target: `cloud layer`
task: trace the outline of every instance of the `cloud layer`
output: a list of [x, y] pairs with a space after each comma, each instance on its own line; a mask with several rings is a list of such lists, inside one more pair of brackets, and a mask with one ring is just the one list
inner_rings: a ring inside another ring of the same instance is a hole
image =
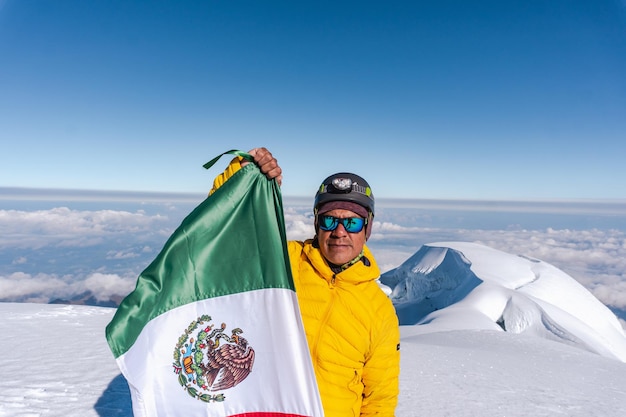
[[[105, 209], [75, 209], [65, 206], [34, 210], [24, 209], [0, 210], [0, 301], [30, 301], [45, 302], [54, 298], [67, 298], [88, 291], [99, 299], [106, 300], [116, 295], [123, 296], [132, 290], [137, 276], [157, 254], [169, 236], [192, 206], [175, 207], [155, 204], [151, 206], [136, 204], [135, 210]], [[510, 253], [538, 258], [554, 265], [580, 282], [605, 304], [618, 310], [626, 310], [626, 234], [622, 228], [581, 228], [572, 217], [570, 227], [529, 227], [518, 223], [520, 216], [512, 214], [505, 228], [500, 223], [494, 228], [473, 226], [489, 224], [487, 220], [477, 221], [475, 209], [446, 212], [441, 208], [386, 207], [377, 214], [369, 243], [383, 272], [395, 268], [419, 249], [422, 244], [445, 241], [463, 241], [476, 242]], [[288, 239], [304, 240], [314, 235], [312, 214], [309, 205], [285, 204], [285, 218]]]

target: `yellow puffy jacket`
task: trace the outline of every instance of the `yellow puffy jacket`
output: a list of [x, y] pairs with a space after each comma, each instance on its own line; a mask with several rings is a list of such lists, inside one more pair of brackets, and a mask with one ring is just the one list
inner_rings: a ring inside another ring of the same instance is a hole
[[[392, 303], [377, 284], [380, 271], [369, 249], [364, 247], [364, 257], [370, 262], [358, 262], [340, 273], [333, 272], [312, 240], [288, 242], [288, 252], [298, 300], [309, 349], [324, 410], [325, 417], [394, 416], [399, 390], [399, 372], [400, 364], [398, 320]], [[212, 192], [241, 167], [236, 157], [223, 174], [216, 178]]]
[[393, 305], [376, 283], [380, 271], [367, 247], [364, 254], [371, 265], [358, 262], [342, 272], [335, 275], [311, 239], [305, 242], [289, 241], [288, 246], [291, 267], [307, 340], [326, 417], [368, 416], [372, 415], [393, 416], [397, 402], [399, 367], [399, 332], [398, 321]]

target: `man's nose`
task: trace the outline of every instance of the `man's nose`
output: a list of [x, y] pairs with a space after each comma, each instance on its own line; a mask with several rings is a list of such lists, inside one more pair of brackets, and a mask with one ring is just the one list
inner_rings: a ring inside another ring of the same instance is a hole
[[339, 222], [338, 226], [333, 230], [332, 235], [337, 236], [343, 236], [347, 235], [348, 232], [346, 230], [342, 222]]

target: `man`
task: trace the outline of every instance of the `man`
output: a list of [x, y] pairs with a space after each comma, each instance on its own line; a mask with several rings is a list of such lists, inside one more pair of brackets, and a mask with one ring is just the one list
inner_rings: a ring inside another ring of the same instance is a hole
[[[380, 271], [371, 253], [365, 244], [371, 233], [374, 211], [374, 197], [366, 180], [354, 174], [340, 172], [325, 179], [316, 193], [314, 207], [316, 236], [311, 240], [288, 242], [289, 259], [305, 331], [321, 398], [326, 417], [393, 416], [399, 390], [399, 326], [393, 305], [376, 283]], [[276, 178], [280, 185], [282, 179], [282, 171], [273, 155], [266, 148], [257, 148], [249, 152], [263, 173], [270, 179]], [[248, 162], [236, 157], [226, 170], [215, 179], [212, 191], [222, 185], [227, 179]]]

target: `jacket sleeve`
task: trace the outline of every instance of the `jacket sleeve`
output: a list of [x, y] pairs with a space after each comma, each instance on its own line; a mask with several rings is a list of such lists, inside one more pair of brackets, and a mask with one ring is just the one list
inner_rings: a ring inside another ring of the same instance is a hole
[[393, 417], [398, 400], [399, 390], [400, 356], [400, 333], [398, 319], [394, 308], [391, 302], [387, 302], [381, 308], [376, 330], [377, 334], [371, 350], [366, 358], [363, 373], [364, 392], [361, 410], [361, 416], [379, 416]]
[[220, 187], [231, 177], [239, 170], [241, 169], [241, 162], [243, 158], [239, 157], [235, 157], [230, 163], [225, 170], [225, 171], [218, 175], [214, 180], [212, 189], [208, 192], [210, 196], [216, 190]]

